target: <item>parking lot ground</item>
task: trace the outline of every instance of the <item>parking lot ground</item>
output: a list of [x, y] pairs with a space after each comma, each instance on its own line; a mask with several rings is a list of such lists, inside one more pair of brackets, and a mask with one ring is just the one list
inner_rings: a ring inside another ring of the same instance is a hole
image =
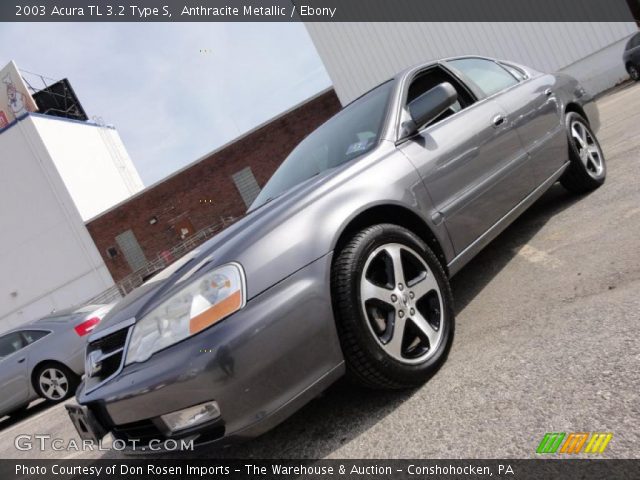
[[[225, 449], [204, 447], [187, 455], [199, 457], [264, 458], [531, 458], [545, 432], [612, 432], [614, 436], [603, 457], [640, 458], [640, 270], [640, 84], [625, 86], [599, 99], [602, 124], [599, 136], [609, 165], [606, 185], [589, 195], [576, 197], [557, 184], [452, 280], [457, 313], [457, 333], [448, 361], [427, 385], [409, 392], [377, 392], [362, 390], [340, 382], [274, 430], [253, 441]], [[118, 457], [120, 453], [94, 453], [19, 451], [13, 445], [18, 434], [47, 433], [57, 437], [77, 438], [62, 405], [57, 405], [12, 422], [0, 421], [0, 457], [9, 458]]]

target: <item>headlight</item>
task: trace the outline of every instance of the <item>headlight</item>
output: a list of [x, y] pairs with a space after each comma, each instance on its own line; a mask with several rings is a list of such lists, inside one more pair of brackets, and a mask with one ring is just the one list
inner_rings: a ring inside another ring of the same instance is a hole
[[156, 307], [135, 324], [127, 352], [125, 364], [145, 361], [154, 353], [201, 331], [225, 318], [243, 307], [245, 302], [245, 289], [243, 273], [239, 264], [227, 264], [212, 271], [192, 282]]

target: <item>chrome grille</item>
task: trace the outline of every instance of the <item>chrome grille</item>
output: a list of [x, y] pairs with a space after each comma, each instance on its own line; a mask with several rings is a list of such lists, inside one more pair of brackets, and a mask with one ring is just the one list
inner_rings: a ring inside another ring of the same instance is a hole
[[124, 364], [129, 335], [135, 320], [132, 319], [98, 332], [92, 336], [86, 350], [85, 365], [86, 380], [85, 380], [87, 392], [91, 391], [107, 381], [118, 373], [122, 369]]

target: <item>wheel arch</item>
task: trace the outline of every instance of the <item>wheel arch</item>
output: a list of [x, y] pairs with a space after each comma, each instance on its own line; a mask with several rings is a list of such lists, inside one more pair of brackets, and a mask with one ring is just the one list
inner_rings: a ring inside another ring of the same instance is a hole
[[440, 262], [447, 276], [449, 276], [449, 271], [447, 267], [447, 260], [439, 240], [429, 225], [420, 215], [408, 208], [403, 206], [391, 204], [379, 204], [367, 208], [360, 212], [349, 221], [343, 228], [339, 235], [334, 247], [334, 251], [340, 251], [354, 234], [363, 229], [377, 224], [386, 223], [394, 224], [407, 229], [416, 235], [425, 242], [434, 253]]
[[581, 105], [580, 105], [576, 102], [569, 102], [566, 106], [564, 112], [564, 114], [565, 118], [567, 114], [572, 112], [581, 115], [588, 122], [586, 123], [590, 123], [590, 120], [588, 116], [584, 110]]

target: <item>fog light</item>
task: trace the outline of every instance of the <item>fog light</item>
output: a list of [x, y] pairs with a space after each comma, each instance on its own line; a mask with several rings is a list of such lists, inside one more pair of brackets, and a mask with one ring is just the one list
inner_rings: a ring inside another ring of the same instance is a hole
[[210, 401], [178, 411], [167, 414], [161, 416], [161, 418], [171, 432], [174, 432], [198, 425], [214, 419], [220, 416], [220, 412], [218, 404], [214, 401]]

